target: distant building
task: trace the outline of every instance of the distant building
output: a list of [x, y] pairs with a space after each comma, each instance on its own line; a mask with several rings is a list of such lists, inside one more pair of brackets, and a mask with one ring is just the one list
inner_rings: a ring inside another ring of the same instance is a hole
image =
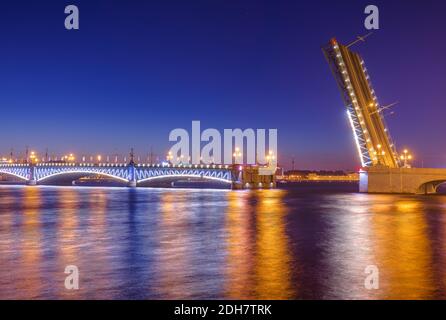
[[278, 181], [296, 182], [303, 181], [345, 181], [350, 182], [355, 181], [359, 181], [359, 174], [354, 172], [334, 171], [327, 171], [323, 170], [321, 171], [299, 170], [291, 170], [293, 171], [288, 171], [284, 174], [276, 177]]

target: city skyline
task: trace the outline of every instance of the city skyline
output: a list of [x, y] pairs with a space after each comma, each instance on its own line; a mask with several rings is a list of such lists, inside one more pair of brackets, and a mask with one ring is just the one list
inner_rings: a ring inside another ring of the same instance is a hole
[[[137, 4], [123, 8], [112, 1], [77, 2], [80, 12], [80, 30], [68, 31], [63, 28], [63, 5], [54, 0], [43, 3], [29, 4], [25, 13], [15, 4], [5, 4], [1, 21], [4, 49], [0, 54], [4, 65], [0, 79], [3, 90], [0, 100], [3, 112], [1, 155], [8, 155], [11, 148], [23, 154], [26, 146], [42, 155], [48, 147], [50, 154], [77, 154], [126, 155], [132, 146], [141, 157], [152, 152], [163, 158], [172, 144], [168, 140], [168, 133], [175, 128], [189, 127], [192, 120], [200, 120], [205, 128], [278, 128], [279, 164], [289, 168], [293, 157], [297, 169], [354, 169], [360, 166], [343, 104], [320, 49], [333, 35], [345, 43], [366, 32], [363, 26], [365, 1], [332, 4], [324, 1], [310, 5], [284, 1], [274, 7], [268, 1], [253, 3], [246, 1], [224, 6], [222, 2], [188, 4], [174, 3]], [[444, 166], [446, 159], [442, 151], [444, 143], [435, 128], [440, 128], [444, 113], [441, 93], [446, 90], [443, 75], [446, 69], [442, 56], [446, 45], [441, 40], [445, 32], [441, 25], [443, 4], [434, 1], [420, 9], [416, 4], [395, 1], [391, 3], [377, 1], [381, 16], [381, 27], [364, 43], [354, 47], [364, 58], [380, 101], [384, 105], [398, 101], [394, 114], [386, 119], [399, 152], [408, 147], [413, 152], [415, 164], [435, 167]], [[417, 29], [407, 32], [409, 17], [417, 18]], [[335, 6], [337, 15], [330, 14]]]

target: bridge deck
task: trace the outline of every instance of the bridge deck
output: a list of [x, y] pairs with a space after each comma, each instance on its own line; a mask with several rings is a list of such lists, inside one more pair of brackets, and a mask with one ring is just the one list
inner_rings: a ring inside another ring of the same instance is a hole
[[124, 182], [133, 187], [148, 181], [162, 179], [197, 179], [225, 183], [236, 189], [247, 188], [269, 188], [275, 186], [275, 175], [268, 172], [267, 168], [256, 166], [227, 165], [207, 164], [185, 164], [176, 166], [163, 164], [142, 164], [86, 163], [48, 163], [26, 164], [21, 163], [15, 164], [13, 163], [9, 164], [0, 164], [0, 174], [10, 175], [20, 179], [32, 185], [39, 184], [44, 184], [48, 180], [58, 177], [72, 178], [75, 180], [81, 177], [91, 175], [101, 175]]

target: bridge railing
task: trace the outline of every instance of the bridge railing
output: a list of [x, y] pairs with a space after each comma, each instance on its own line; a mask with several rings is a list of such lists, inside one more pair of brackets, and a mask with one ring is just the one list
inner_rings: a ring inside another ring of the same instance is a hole
[[50, 163], [18, 164], [0, 164], [0, 174], [11, 174], [26, 180], [28, 184], [33, 184], [42, 183], [48, 179], [58, 176], [76, 177], [83, 174], [88, 175], [102, 175], [117, 179], [126, 182], [131, 186], [141, 182], [162, 178], [180, 178], [184, 177], [189, 178], [199, 178], [219, 181], [227, 183], [231, 183], [235, 186], [245, 186], [264, 185], [274, 183], [274, 176], [270, 179], [259, 173], [264, 166], [253, 166], [214, 164], [160, 164], [140, 163], [134, 164], [112, 163], [88, 163], [62, 162]]

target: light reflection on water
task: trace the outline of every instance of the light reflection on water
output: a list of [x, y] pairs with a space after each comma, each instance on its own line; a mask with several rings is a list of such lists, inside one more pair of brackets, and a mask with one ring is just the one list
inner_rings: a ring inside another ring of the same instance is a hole
[[[0, 298], [101, 299], [127, 298], [132, 299], [301, 299], [411, 299], [446, 298], [446, 196], [371, 195], [345, 192], [308, 192], [299, 189], [250, 191], [146, 189], [0, 186]], [[70, 291], [64, 288], [66, 265], [77, 265], [80, 271], [80, 291]], [[368, 291], [364, 286], [366, 265], [376, 265], [380, 272], [380, 289]]]

